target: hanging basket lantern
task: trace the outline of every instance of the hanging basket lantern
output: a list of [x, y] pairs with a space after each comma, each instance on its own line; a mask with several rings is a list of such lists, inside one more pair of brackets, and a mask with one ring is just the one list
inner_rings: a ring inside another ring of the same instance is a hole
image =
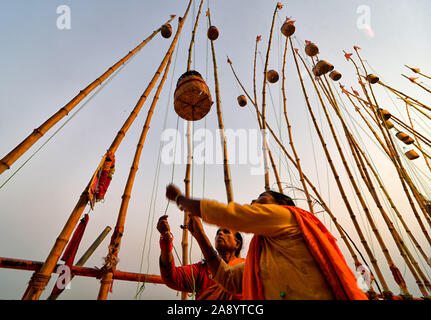
[[398, 139], [404, 142], [410, 137], [406, 134], [400, 131], [400, 132], [397, 133], [396, 136]]
[[341, 79], [342, 76], [341, 73], [340, 73], [336, 71], [332, 71], [329, 76], [333, 81], [337, 81]]
[[395, 126], [392, 124], [393, 123], [387, 120], [386, 119], [383, 123], [382, 121], [382, 126], [384, 126], [386, 122], [386, 125], [388, 129], [391, 129]]
[[243, 107], [247, 105], [247, 101], [245, 96], [243, 95], [241, 95], [237, 97], [237, 99], [239, 106]]
[[272, 83], [276, 83], [279, 79], [279, 77], [278, 73], [274, 70], [269, 70], [267, 73], [266, 77], [267, 77], [268, 82]]
[[170, 38], [172, 34], [172, 28], [170, 24], [165, 24], [163, 25], [162, 25], [161, 29], [161, 33], [164, 38]]
[[210, 110], [213, 103], [211, 99], [211, 95], [208, 87], [199, 72], [193, 70], [185, 73], [178, 79], [177, 86], [174, 95], [174, 107], [177, 114], [182, 118], [189, 121], [194, 121], [202, 119]]
[[408, 137], [407, 139], [403, 141], [405, 144], [409, 145], [414, 143], [414, 139], [409, 136]]
[[372, 74], [368, 74], [370, 75], [367, 75], [366, 80], [372, 84], [374, 84], [378, 82], [379, 80], [380, 79], [376, 76]]
[[391, 113], [389, 111], [382, 109], [380, 109], [380, 113], [381, 117], [385, 120], [389, 120], [391, 117]]
[[409, 150], [411, 151], [407, 151], [405, 154], [409, 160], [413, 160], [419, 158], [419, 155], [413, 150]]
[[307, 42], [306, 46], [305, 47], [305, 52], [308, 56], [312, 57], [318, 54], [319, 52], [318, 46], [311, 42]]
[[294, 25], [294, 21], [287, 19], [283, 24], [281, 28], [281, 32], [284, 36], [289, 37], [293, 35], [296, 29], [296, 28]]
[[321, 76], [333, 70], [334, 68], [334, 66], [327, 62], [323, 60], [321, 60], [317, 62], [317, 63], [313, 68], [313, 74], [317, 77]]
[[215, 26], [212, 26], [208, 29], [207, 33], [207, 37], [211, 40], [215, 40], [217, 39], [219, 35], [219, 31], [218, 30]]

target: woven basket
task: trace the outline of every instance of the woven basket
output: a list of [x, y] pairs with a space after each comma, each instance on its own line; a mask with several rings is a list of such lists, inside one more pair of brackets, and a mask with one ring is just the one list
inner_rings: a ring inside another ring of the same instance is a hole
[[177, 114], [182, 118], [189, 121], [194, 121], [202, 119], [210, 110], [213, 103], [211, 99], [211, 95], [207, 85], [198, 72], [194, 71], [190, 71], [185, 73], [179, 78], [174, 95], [174, 107]]
[[380, 79], [376, 76], [372, 74], [368, 74], [370, 75], [367, 75], [366, 80], [372, 84], [374, 84], [378, 82], [379, 80]]
[[212, 26], [208, 29], [207, 33], [207, 37], [211, 40], [215, 40], [217, 39], [219, 35], [219, 31], [218, 30], [215, 26]]
[[242, 107], [243, 107], [247, 105], [247, 101], [245, 96], [243, 95], [241, 95], [237, 97], [238, 104]]
[[419, 158], [419, 155], [413, 150], [409, 150], [411, 151], [408, 151], [404, 154], [406, 155], [408, 159], [413, 160]]
[[311, 43], [307, 43], [305, 47], [305, 52], [308, 56], [312, 57], [318, 54], [319, 52], [319, 50], [316, 44], [309, 42]]
[[278, 73], [274, 70], [269, 70], [266, 75], [268, 82], [272, 83], [276, 83], [279, 79], [279, 77]]
[[391, 113], [389, 111], [382, 109], [380, 109], [380, 113], [382, 118], [385, 120], [389, 120], [391, 117]]
[[161, 33], [164, 38], [170, 38], [172, 34], [172, 28], [170, 24], [165, 24], [163, 25], [162, 25], [161, 29]]
[[402, 132], [398, 132], [396, 135], [396, 137], [400, 140], [404, 142], [405, 141], [410, 137], [406, 134]]
[[336, 71], [332, 71], [329, 76], [333, 81], [337, 81], [341, 79], [342, 76], [341, 73], [340, 73]]
[[334, 66], [327, 62], [323, 60], [321, 60], [317, 62], [317, 63], [313, 68], [313, 74], [317, 77], [321, 76], [333, 70], [334, 68]]
[[281, 32], [284, 36], [289, 37], [294, 34], [296, 28], [292, 22], [285, 22], [282, 26], [281, 28]]

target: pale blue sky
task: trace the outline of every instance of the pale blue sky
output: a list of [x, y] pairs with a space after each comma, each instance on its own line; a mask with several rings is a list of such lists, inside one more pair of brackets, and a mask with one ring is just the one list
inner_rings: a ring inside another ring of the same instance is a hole
[[[158, 1], [118, 1], [50, 0], [46, 1], [1, 1], [0, 22], [1, 51], [0, 56], [0, 154], [1, 158], [85, 87], [167, 20], [172, 13], [182, 17], [187, 1], [170, 0]], [[0, 191], [0, 256], [40, 261], [45, 259], [87, 182], [124, 121], [136, 103], [160, 62], [171, 41], [157, 35], [132, 61], [7, 184]], [[430, 105], [431, 97], [401, 77], [401, 73], [412, 75], [403, 64], [420, 67], [425, 73], [431, 74], [429, 34], [431, 30], [430, 1], [337, 1], [281, 1], [284, 5], [277, 18], [270, 59], [270, 68], [281, 71], [284, 38], [278, 31], [286, 15], [296, 20], [295, 46], [300, 47], [307, 39], [319, 45], [321, 58], [330, 61], [343, 75], [341, 83], [358, 88], [352, 66], [345, 60], [342, 50], [352, 53], [354, 44], [361, 47], [361, 54], [382, 80]], [[175, 128], [177, 118], [173, 110], [171, 85], [184, 71], [194, 16], [198, 5], [194, 5], [186, 22], [172, 66], [153, 119], [143, 152], [129, 208], [118, 268], [123, 271], [158, 273], [158, 236], [155, 227], [157, 219], [165, 210], [164, 186], [171, 180], [172, 166], [161, 165], [153, 217], [148, 218], [160, 139], [165, 113], [168, 107], [167, 128]], [[261, 77], [272, 15], [276, 1], [240, 0], [210, 0], [212, 22], [220, 31], [220, 38], [215, 42], [225, 127], [235, 129], [257, 129], [254, 113], [238, 106], [235, 98], [241, 93], [225, 60], [228, 54], [245, 86], [251, 92], [254, 47], [256, 35], [262, 35], [258, 60], [258, 98], [261, 102]], [[304, 169], [328, 201], [341, 222], [358, 244], [358, 240], [325, 161], [322, 150], [307, 115], [292, 56], [289, 51], [287, 71], [288, 112], [292, 122], [294, 136]], [[116, 172], [104, 203], [99, 203], [93, 212], [77, 256], [83, 253], [107, 224], [114, 228], [125, 183], [139, 136], [152, 96], [151, 94], [140, 114], [118, 150]], [[358, 126], [355, 132], [361, 137], [379, 171], [406, 214], [411, 227], [428, 253], [428, 248], [402, 194], [393, 169]], [[263, 190], [263, 176], [251, 175], [248, 165], [232, 165], [231, 170], [235, 202], [247, 203]], [[214, 90], [211, 58], [207, 59], [206, 18], [203, 14], [197, 34], [193, 65], [206, 79], [212, 94]], [[30, 272], [0, 269], [0, 299], [20, 299], [30, 277]], [[205, 197], [225, 201], [222, 165], [208, 165], [205, 169]], [[99, 287], [98, 279], [74, 278], [71, 289], [63, 294], [62, 299], [96, 299]], [[412, 293], [418, 296], [419, 292], [376, 210], [374, 215], [401, 270], [406, 276]], [[281, 105], [279, 83], [270, 86], [274, 106], [268, 93], [268, 118], [275, 130]], [[159, 285], [147, 285], [142, 299], [178, 299], [176, 292]], [[110, 299], [134, 299], [136, 283], [115, 281]], [[274, 149], [283, 182], [302, 188], [290, 164], [288, 169], [279, 149]], [[387, 109], [405, 119], [404, 106], [380, 88], [376, 88], [378, 96]], [[175, 239], [175, 247], [180, 251], [182, 215], [172, 205], [168, 211]], [[67, 4], [71, 10], [71, 30], [59, 30], [56, 25], [57, 17], [56, 8]], [[370, 7], [370, 22], [374, 37], [357, 27], [358, 6]], [[58, 128], [60, 123], [0, 177], [0, 185]], [[194, 168], [193, 193], [201, 198], [203, 187], [203, 166], [197, 164]], [[110, 234], [86, 265], [101, 267], [107, 249]], [[372, 240], [374, 249], [392, 290], [398, 291], [376, 242]], [[214, 132], [217, 127], [215, 105], [207, 117], [207, 127]], [[184, 165], [177, 165], [174, 182], [183, 189]], [[310, 84], [306, 81], [318, 118], [323, 119]], [[144, 262], [140, 270], [141, 257], [146, 229], [148, 233]], [[192, 261], [198, 261], [201, 255], [194, 241]], [[330, 148], [336, 153], [328, 128], [324, 126]], [[319, 217], [338, 235], [326, 216], [320, 213]], [[422, 159], [418, 159], [415, 163], [420, 170], [427, 171]], [[287, 142], [286, 126], [282, 121], [282, 141]], [[54, 283], [52, 279], [41, 298], [47, 297]], [[304, 195], [290, 191], [291, 196], [302, 199]], [[206, 227], [210, 236], [214, 237], [214, 227]], [[204, 128], [204, 121], [199, 121], [195, 128]], [[370, 228], [364, 228], [366, 234], [372, 239]], [[352, 115], [354, 110], [345, 102]], [[148, 260], [148, 245], [152, 249]], [[365, 218], [359, 214], [362, 225]]]

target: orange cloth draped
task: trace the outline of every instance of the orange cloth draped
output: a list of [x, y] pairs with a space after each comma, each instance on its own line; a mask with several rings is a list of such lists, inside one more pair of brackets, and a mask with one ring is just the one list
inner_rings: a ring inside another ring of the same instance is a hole
[[[336, 243], [335, 239], [317, 217], [310, 213], [299, 208], [291, 206], [282, 206], [289, 210], [295, 217], [308, 249], [325, 277], [336, 299], [341, 300], [368, 300], [366, 295], [357, 287], [357, 280], [355, 276], [348, 266], [343, 256]], [[264, 300], [264, 295], [262, 281], [259, 272], [259, 263], [261, 246], [260, 243], [260, 236], [255, 235], [250, 244], [245, 266], [244, 270], [243, 285], [243, 298], [246, 300]]]

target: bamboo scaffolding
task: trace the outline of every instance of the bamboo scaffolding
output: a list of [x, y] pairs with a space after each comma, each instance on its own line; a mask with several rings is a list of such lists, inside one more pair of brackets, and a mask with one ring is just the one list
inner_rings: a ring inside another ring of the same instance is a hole
[[[0, 268], [31, 271], [39, 271], [43, 264], [43, 262], [26, 260], [18, 259], [12, 259], [8, 258], [0, 257]], [[127, 272], [116, 270], [115, 271], [112, 279], [127, 281], [141, 281], [145, 278], [145, 282], [159, 284], [164, 284], [164, 283], [160, 276], [156, 275], [143, 274], [137, 273]], [[71, 272], [73, 276], [81, 276], [94, 278], [98, 278], [100, 275], [100, 269], [94, 268], [90, 268], [79, 266], [71, 266]], [[55, 270], [62, 265], [58, 264], [55, 268]]]
[[[159, 33], [161, 28], [160, 27], [144, 40], [136, 47], [125, 56], [112, 66], [98, 78], [81, 91], [70, 101], [40, 126], [36, 129], [16, 147], [11, 151], [2, 159], [0, 161], [0, 174], [9, 169], [12, 164], [46, 133], [51, 128], [57, 123], [79, 104], [87, 95], [100, 85], [113, 73], [146, 45], [153, 37]], [[170, 19], [166, 23], [170, 22], [176, 17], [173, 14]]]
[[[78, 221], [88, 202], [88, 195], [87, 191], [88, 187], [86, 187], [80, 197], [55, 243], [43, 265], [37, 273], [35, 273], [30, 281], [23, 299], [26, 300], [37, 300], [48, 282], [56, 264], [70, 237]], [[179, 35], [179, 32], [184, 22], [180, 21], [177, 33], [172, 42], [166, 54], [152, 79], [129, 116], [126, 120], [114, 139], [108, 151], [114, 153], [116, 151], [131, 125], [136, 118], [142, 106], [155, 84], [172, 53]]]
[[267, 149], [268, 143], [267, 145], [266, 128], [266, 120], [265, 122], [266, 114], [266, 95], [267, 73], [269, 58], [269, 56], [271, 45], [277, 10], [282, 9], [280, 3], [277, 3], [273, 15], [268, 44], [265, 62], [264, 67], [263, 77], [262, 98], [262, 123], [263, 145], [264, 171], [265, 171], [265, 190], [268, 191], [270, 190], [269, 177], [268, 163], [267, 156]]
[[[330, 216], [334, 223], [340, 235], [352, 257], [356, 266], [361, 265], [353, 249], [348, 241], [345, 233], [339, 224], [336, 218], [332, 213], [328, 206], [315, 187], [305, 174], [303, 173], [304, 178], [319, 200], [321, 204], [325, 210]], [[232, 62], [228, 59], [232, 71], [237, 81], [248, 98], [252, 103], [256, 111], [258, 120], [260, 126], [262, 120], [262, 116], [259, 110], [257, 105], [250, 96], [247, 91], [242, 84], [235, 71], [232, 65]], [[266, 123], [266, 127], [270, 132], [274, 139], [283, 151], [289, 160], [292, 162], [296, 169], [298, 168], [296, 161], [288, 152], [284, 146], [275, 134], [268, 123]]]
[[[118, 262], [118, 255], [120, 248], [122, 238], [124, 234], [124, 229], [125, 221], [132, 190], [142, 151], [146, 138], [150, 123], [162, 89], [168, 73], [171, 62], [172, 50], [169, 57], [162, 79], [161, 79], [148, 112], [136, 150], [124, 191], [116, 224], [113, 235], [112, 236], [104, 266], [102, 268], [102, 276], [100, 281], [101, 283], [98, 296], [98, 300], [106, 300], [116, 266]], [[178, 30], [177, 37], [181, 27], [179, 26]]]
[[[370, 83], [368, 83], [369, 88], [374, 100], [374, 104], [377, 108], [377, 110], [371, 107], [370, 107], [375, 115], [375, 117], [378, 122], [378, 126], [382, 133], [386, 143], [392, 156], [393, 162], [397, 170], [400, 180], [405, 181], [409, 187], [416, 201], [430, 226], [431, 226], [431, 219], [430, 221], [431, 214], [426, 210], [425, 205], [426, 201], [421, 193], [419, 192], [409, 176], [402, 163], [398, 153], [396, 150], [395, 145], [391, 136], [386, 122], [384, 122], [384, 126], [378, 121], [380, 117], [376, 111], [380, 109], [372, 87]], [[361, 87], [369, 102], [370, 106], [373, 105], [364, 84], [360, 81]], [[367, 73], [365, 66], [361, 57], [358, 51], [355, 46], [356, 53], [364, 69], [365, 73]], [[360, 80], [360, 75], [359, 70], [353, 60], [354, 59], [350, 59], [354, 64], [356, 68], [359, 80]]]
[[[299, 67], [298, 63], [293, 46], [292, 40], [290, 39], [291, 48], [302, 89], [307, 106], [315, 128], [318, 135], [326, 156], [327, 160], [329, 164], [334, 177], [336, 181], [337, 185], [355, 228], [375, 270], [376, 274], [380, 281], [382, 285], [383, 289], [388, 295], [392, 295], [389, 290], [389, 288], [385, 280], [375, 257], [370, 248], [356, 219], [356, 215], [355, 215], [351, 206], [349, 202], [332, 159], [328, 150], [324, 139], [318, 125], [311, 107], [302, 76]], [[388, 262], [391, 260], [387, 253], [387, 248], [384, 252]], [[312, 79], [313, 79], [308, 69], [307, 71]], [[379, 232], [376, 229], [372, 231], [375, 231]]]
[[[232, 71], [237, 81], [249, 99], [250, 101], [255, 107], [256, 114], [259, 128], [262, 133], [262, 122], [257, 108], [257, 104], [249, 95], [246, 91], [239, 79], [234, 69], [233, 68], [231, 60], [228, 57], [227, 61], [230, 65]], [[268, 157], [269, 156], [274, 175], [280, 193], [284, 194], [284, 192], [281, 183], [276, 165], [274, 159], [272, 155], [271, 149], [268, 144], [267, 149], [268, 153]], [[254, 91], [255, 97], [256, 99], [255, 83], [254, 84]]]
[[282, 78], [282, 88], [283, 104], [284, 116], [288, 130], [289, 144], [293, 153], [297, 166], [301, 184], [302, 184], [307, 201], [310, 212], [314, 214], [314, 210], [312, 205], [312, 201], [306, 184], [304, 180], [304, 177], [299, 157], [295, 146], [293, 141], [293, 137], [291, 125], [287, 113], [287, 100], [285, 86], [285, 82], [286, 78], [285, 73], [286, 62], [286, 58], [288, 46], [288, 42], [289, 38], [286, 38], [285, 43], [285, 48], [283, 57]]
[[403, 77], [409, 80], [413, 83], [420, 87], [421, 88], [429, 93], [431, 93], [431, 90], [420, 84], [411, 79], [403, 74], [401, 74]]
[[[91, 245], [75, 265], [76, 266], [83, 266], [90, 257], [106, 237], [111, 230], [111, 227], [107, 226], [98, 237]], [[47, 300], [56, 300], [60, 295], [63, 291], [62, 289], [60, 292], [56, 293], [51, 293]], [[69, 282], [73, 280], [74, 275], [72, 274], [70, 278]]]
[[[359, 146], [355, 143], [355, 139], [349, 130], [342, 116], [334, 94], [325, 76], [324, 77], [325, 83], [320, 79], [319, 83], [322, 89], [325, 93], [329, 102], [333, 107], [337, 116], [342, 124], [350, 149], [357, 166], [359, 172], [372, 197], [384, 220], [400, 252], [400, 254], [403, 258], [416, 281], [420, 290], [424, 296], [428, 296], [428, 293], [424, 286], [424, 283], [428, 289], [430, 285], [428, 280], [413, 257], [404, 243], [401, 237], [394, 227], [392, 222], [389, 218], [380, 201], [366, 167], [358, 151]], [[404, 292], [407, 292], [406, 282], [398, 275], [397, 277]], [[420, 275], [416, 274], [416, 270]], [[421, 278], [424, 282], [422, 283]]]
[[[184, 180], [185, 186], [185, 197], [191, 197], [190, 187], [190, 183], [191, 167], [193, 159], [192, 140], [191, 133], [192, 135], [191, 121], [187, 121], [187, 130], [186, 134], [187, 144], [187, 160], [185, 176]], [[190, 41], [188, 52], [187, 66], [186, 71], [191, 71], [192, 54], [195, 40], [195, 36], [200, 16], [203, 3], [203, 0], [201, 0], [195, 22], [193, 27], [191, 40]], [[182, 264], [183, 266], [188, 264], [188, 230], [183, 227], [181, 247], [182, 245]], [[187, 226], [189, 217], [187, 212], [184, 211], [183, 226]], [[181, 300], [187, 300], [187, 293], [181, 292]]]

